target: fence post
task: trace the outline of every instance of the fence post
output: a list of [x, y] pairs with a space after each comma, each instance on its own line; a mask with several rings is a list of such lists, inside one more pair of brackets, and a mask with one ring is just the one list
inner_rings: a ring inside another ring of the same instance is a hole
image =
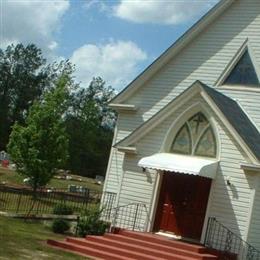
[[19, 198], [18, 199], [16, 213], [20, 212], [19, 211], [21, 201], [22, 193], [22, 192], [19, 193]]
[[1, 185], [0, 188], [0, 209], [4, 209], [5, 211], [6, 207], [6, 203], [5, 196], [6, 198], [6, 193], [4, 193], [4, 188], [2, 189]]
[[40, 213], [39, 212], [40, 202], [41, 198], [44, 198], [44, 193], [42, 193], [42, 190], [39, 190], [39, 193], [35, 199], [36, 200], [38, 201], [36, 201], [37, 205], [36, 210], [36, 214]]
[[120, 210], [118, 206], [116, 209], [115, 207], [115, 213], [113, 218], [112, 219], [111, 225], [110, 228], [110, 233], [113, 233], [116, 227], [115, 227], [117, 222], [118, 212]]
[[79, 226], [80, 216], [77, 216], [77, 222], [76, 229], [75, 234], [76, 232], [76, 236], [78, 236], [78, 230]]
[[87, 211], [88, 207], [88, 206], [90, 198], [90, 190], [88, 189], [86, 190], [84, 196], [85, 194], [84, 198], [85, 196], [83, 203], [83, 208], [85, 203], [85, 208]]
[[139, 208], [139, 204], [136, 205], [136, 210], [134, 219], [133, 228], [132, 230], [134, 231], [135, 229], [135, 227], [137, 219], [138, 212]]
[[104, 193], [105, 198], [106, 197], [108, 196], [108, 204], [107, 202], [105, 203], [109, 206], [107, 207], [108, 209], [108, 219], [111, 219], [112, 210], [114, 205], [114, 194], [110, 193]]
[[211, 246], [213, 242], [211, 237], [212, 235], [213, 230], [212, 230], [216, 222], [216, 218], [214, 217], [209, 217], [208, 220], [205, 236], [204, 243], [205, 246]]

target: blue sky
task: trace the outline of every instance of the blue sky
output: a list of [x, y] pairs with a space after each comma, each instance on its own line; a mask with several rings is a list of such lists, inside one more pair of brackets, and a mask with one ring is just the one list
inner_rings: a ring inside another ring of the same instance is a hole
[[112, 1], [90, 0], [14, 0], [0, 0], [1, 22], [0, 47], [5, 48], [8, 44], [20, 42], [25, 44], [33, 42], [43, 49], [45, 55], [50, 61], [64, 59], [70, 59], [76, 66], [75, 77], [82, 82], [82, 86], [87, 86], [92, 77], [100, 76], [110, 85], [119, 90], [124, 87], [175, 41], [195, 22], [215, 4], [217, 0], [160, 0], [118, 0]]
[[[94, 6], [91, 10], [87, 10], [83, 1], [75, 1], [71, 3], [70, 12], [64, 17], [61, 32], [58, 34], [62, 43], [59, 54], [68, 56], [77, 48], [86, 43], [90, 43], [94, 44], [99, 43], [106, 43], [110, 38], [126, 41], [133, 41], [142, 49], [147, 51], [152, 56], [157, 56], [164, 50], [184, 32], [191, 25], [193, 21], [188, 21], [177, 26], [143, 23], [145, 24], [138, 24], [129, 22], [116, 17], [110, 16], [99, 10], [98, 6]], [[109, 2], [110, 6], [113, 6], [114, 2]]]

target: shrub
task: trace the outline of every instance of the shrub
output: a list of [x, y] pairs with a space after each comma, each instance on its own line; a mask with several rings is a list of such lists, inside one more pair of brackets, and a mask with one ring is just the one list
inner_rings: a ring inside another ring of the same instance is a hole
[[62, 219], [55, 219], [52, 224], [52, 230], [54, 233], [58, 233], [63, 234], [70, 229], [70, 224], [69, 222]]
[[53, 209], [53, 214], [60, 215], [69, 215], [73, 214], [73, 209], [65, 204], [63, 203], [59, 203], [58, 205], [57, 203]]
[[98, 210], [88, 210], [84, 212], [80, 218], [77, 229], [78, 233], [78, 234], [80, 237], [84, 237], [88, 235], [103, 235], [109, 227], [110, 224], [99, 219], [102, 211]]

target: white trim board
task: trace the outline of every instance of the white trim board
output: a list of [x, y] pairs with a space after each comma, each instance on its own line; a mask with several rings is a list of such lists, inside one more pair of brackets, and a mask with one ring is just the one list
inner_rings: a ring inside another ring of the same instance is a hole
[[241, 161], [240, 166], [241, 168], [247, 172], [249, 171], [250, 172], [256, 172], [260, 173], [260, 164], [253, 164], [242, 162]]
[[124, 152], [127, 153], [136, 154], [137, 152], [137, 151], [136, 147], [128, 147], [124, 146], [126, 147], [122, 146], [117, 146], [118, 151]]
[[134, 105], [130, 104], [123, 104], [109, 103], [109, 107], [110, 107], [115, 110], [118, 111], [136, 111], [137, 109], [138, 108]]

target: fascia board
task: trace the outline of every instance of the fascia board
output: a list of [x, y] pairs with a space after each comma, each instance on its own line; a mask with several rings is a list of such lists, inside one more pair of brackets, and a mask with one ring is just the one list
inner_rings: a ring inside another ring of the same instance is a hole
[[123, 104], [113, 103], [109, 103], [109, 107], [110, 107], [115, 110], [118, 111], [137, 111], [137, 107], [135, 105], [129, 104]]
[[116, 146], [117, 150], [123, 152], [132, 154], [136, 154], [137, 152], [137, 151], [136, 147], [131, 147], [117, 146], [117, 148]]
[[246, 171], [251, 171], [260, 173], [260, 164], [252, 164], [241, 162], [240, 165], [241, 169], [245, 170]]

